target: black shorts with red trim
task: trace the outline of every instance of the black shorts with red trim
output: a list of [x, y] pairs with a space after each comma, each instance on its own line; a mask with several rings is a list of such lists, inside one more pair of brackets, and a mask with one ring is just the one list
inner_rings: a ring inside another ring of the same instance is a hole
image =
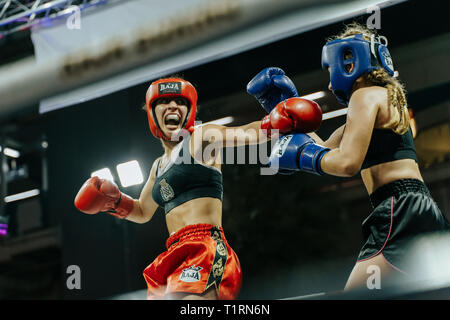
[[[450, 224], [438, 207], [425, 184], [421, 181], [416, 179], [400, 179], [382, 186], [376, 190], [369, 196], [374, 210], [362, 223], [362, 228], [364, 243], [358, 257], [358, 262], [369, 259], [381, 254], [393, 268], [406, 274], [410, 273], [413, 266], [409, 265], [411, 252], [409, 249], [412, 241], [420, 236], [450, 231]], [[421, 254], [416, 252], [414, 254]]]

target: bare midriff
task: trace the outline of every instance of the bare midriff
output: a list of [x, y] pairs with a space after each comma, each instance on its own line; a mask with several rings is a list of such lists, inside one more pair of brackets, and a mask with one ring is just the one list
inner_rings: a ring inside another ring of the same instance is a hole
[[202, 198], [197, 198], [186, 202], [172, 209], [166, 216], [167, 227], [170, 235], [189, 225], [198, 224], [208, 224], [221, 226], [222, 216], [222, 200], [215, 198], [206, 197]]
[[379, 164], [363, 170], [361, 170], [361, 176], [365, 186], [369, 195], [378, 188], [388, 183], [401, 179], [416, 179], [423, 181], [418, 165], [413, 159], [403, 159]]

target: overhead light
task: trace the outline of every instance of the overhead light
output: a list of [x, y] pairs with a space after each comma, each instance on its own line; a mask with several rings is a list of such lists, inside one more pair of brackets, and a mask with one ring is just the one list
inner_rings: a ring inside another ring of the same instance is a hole
[[325, 113], [322, 116], [322, 120], [325, 120], [333, 118], [347, 114], [348, 108], [344, 108], [342, 109], [341, 109]]
[[91, 173], [91, 177], [97, 176], [98, 177], [102, 179], [111, 180], [109, 181], [114, 181], [114, 179], [111, 172], [109, 168], [104, 168], [99, 170], [98, 170]]
[[[4, 150], [4, 154], [7, 156], [14, 158], [19, 158], [20, 156], [20, 152], [14, 149], [13, 149], [6, 147]], [[2, 149], [0, 146], [0, 153]]]
[[20, 156], [20, 155], [19, 151], [12, 149], [9, 148], [5, 148], [4, 153], [5, 155], [15, 158], [19, 158]]
[[39, 189], [35, 189], [12, 195], [6, 196], [4, 200], [6, 203], [20, 200], [36, 196], [40, 194], [40, 193]]
[[218, 119], [211, 121], [209, 121], [195, 126], [200, 127], [208, 124], [225, 125], [233, 122], [235, 117], [229, 116], [227, 117], [226, 117]]
[[127, 162], [117, 165], [117, 170], [119, 177], [121, 183], [123, 187], [127, 187], [129, 186], [141, 184], [144, 181], [141, 169], [139, 165], [138, 161], [134, 160]]
[[320, 91], [318, 92], [312, 93], [307, 95], [301, 96], [301, 98], [310, 100], [314, 100], [319, 99], [325, 96], [326, 95], [325, 91]]

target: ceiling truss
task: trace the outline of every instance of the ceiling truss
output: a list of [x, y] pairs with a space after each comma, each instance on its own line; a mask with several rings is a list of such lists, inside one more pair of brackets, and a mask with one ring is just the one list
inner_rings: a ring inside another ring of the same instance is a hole
[[27, 30], [36, 25], [50, 24], [53, 21], [62, 17], [72, 14], [75, 9], [82, 11], [91, 8], [97, 7], [108, 2], [112, 2], [115, 0], [0, 0], [0, 39], [16, 32]]

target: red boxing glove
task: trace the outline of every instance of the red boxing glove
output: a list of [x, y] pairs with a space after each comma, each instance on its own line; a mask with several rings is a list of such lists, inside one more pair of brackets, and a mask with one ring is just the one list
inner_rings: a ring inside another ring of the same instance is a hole
[[271, 129], [278, 129], [282, 133], [289, 133], [293, 132], [298, 133], [307, 133], [316, 131], [320, 127], [322, 120], [322, 111], [320, 107], [316, 102], [297, 97], [293, 97], [279, 103], [268, 116], [270, 117], [270, 126], [265, 118], [264, 128], [262, 127], [264, 121], [262, 121], [261, 129], [267, 129], [269, 133]]
[[270, 114], [267, 115], [262, 118], [261, 122], [261, 126], [260, 126], [264, 133], [269, 137], [271, 137], [271, 129], [272, 129], [270, 121]]
[[122, 219], [127, 217], [133, 209], [134, 205], [134, 200], [126, 194], [120, 192], [119, 188], [114, 182], [94, 176], [86, 181], [81, 188], [75, 198], [74, 205], [75, 203], [76, 208], [85, 213], [90, 214], [95, 214], [101, 212], [106, 212], [114, 216]]

